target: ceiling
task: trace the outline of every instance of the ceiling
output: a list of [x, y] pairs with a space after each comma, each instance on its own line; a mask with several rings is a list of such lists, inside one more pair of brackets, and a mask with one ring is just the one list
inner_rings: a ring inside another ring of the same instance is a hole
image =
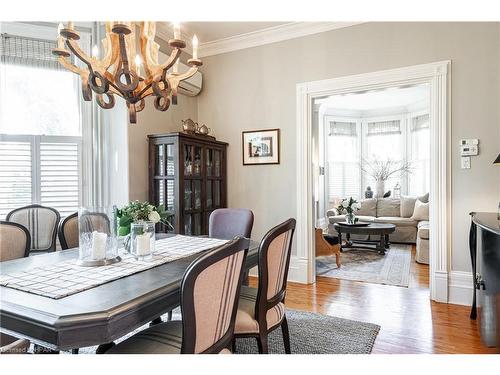
[[406, 107], [418, 104], [430, 100], [430, 92], [428, 84], [421, 84], [408, 87], [397, 87], [358, 93], [352, 93], [339, 95], [335, 95], [325, 98], [317, 99], [317, 103], [325, 104], [325, 108], [332, 109], [362, 111], [367, 111], [399, 107]]
[[183, 32], [192, 35], [196, 34], [200, 42], [201, 43], [205, 43], [249, 33], [282, 25], [289, 22], [186, 22], [182, 24]]

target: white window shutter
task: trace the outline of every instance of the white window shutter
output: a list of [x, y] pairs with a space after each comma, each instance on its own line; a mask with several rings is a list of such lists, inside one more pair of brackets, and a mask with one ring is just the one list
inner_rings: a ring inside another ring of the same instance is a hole
[[0, 141], [0, 219], [5, 219], [6, 215], [12, 210], [32, 203], [32, 149], [31, 142], [13, 141]]
[[78, 142], [46, 142], [40, 141], [40, 204], [56, 208], [60, 213], [62, 218], [78, 210], [79, 202], [79, 163]]

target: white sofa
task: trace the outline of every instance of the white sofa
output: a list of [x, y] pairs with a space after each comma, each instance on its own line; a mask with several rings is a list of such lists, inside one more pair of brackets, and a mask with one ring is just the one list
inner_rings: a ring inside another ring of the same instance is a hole
[[[413, 211], [416, 199], [418, 199], [424, 202], [428, 201], [428, 195], [416, 198], [404, 197], [401, 199], [383, 198], [379, 199], [375, 198], [360, 200], [361, 208], [356, 212], [356, 216], [361, 221], [384, 223], [390, 223], [396, 226], [395, 232], [390, 235], [390, 241], [396, 243], [416, 244], [417, 248], [417, 261], [423, 263], [428, 263], [429, 251], [429, 221], [417, 221], [412, 219]], [[345, 221], [345, 215], [338, 215], [336, 208], [327, 211], [327, 215], [329, 224], [329, 234], [336, 234], [332, 224], [338, 222]], [[352, 239], [369, 239], [369, 236], [357, 236], [353, 235]]]

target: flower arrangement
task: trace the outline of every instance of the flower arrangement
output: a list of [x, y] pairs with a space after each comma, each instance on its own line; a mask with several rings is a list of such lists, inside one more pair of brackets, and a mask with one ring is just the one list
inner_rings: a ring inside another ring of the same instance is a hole
[[351, 197], [342, 200], [336, 209], [337, 210], [339, 214], [345, 214], [346, 216], [346, 220], [349, 224], [353, 224], [357, 222], [357, 218], [355, 218], [354, 212], [355, 212], [361, 208], [361, 203]]
[[117, 210], [118, 223], [119, 227], [118, 231], [120, 236], [125, 236], [129, 234], [132, 223], [149, 222], [157, 223], [160, 222], [171, 227], [171, 224], [166, 220], [173, 214], [165, 209], [163, 205], [155, 206], [147, 202], [140, 202], [136, 200], [131, 202], [122, 208]]

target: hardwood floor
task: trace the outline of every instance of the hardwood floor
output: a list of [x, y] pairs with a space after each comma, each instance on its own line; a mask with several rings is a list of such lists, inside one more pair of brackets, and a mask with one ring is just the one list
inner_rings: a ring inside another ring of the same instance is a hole
[[[486, 347], [481, 344], [477, 329], [477, 322], [469, 319], [470, 307], [432, 302], [429, 298], [428, 281], [428, 266], [418, 264], [412, 259], [411, 275], [409, 288], [366, 283], [322, 277], [318, 277], [315, 284], [307, 285], [289, 282], [287, 288], [286, 307], [293, 309], [310, 311], [350, 319], [380, 324], [381, 328], [372, 353], [496, 353], [495, 349]], [[250, 278], [250, 284], [256, 286], [257, 278]]]

